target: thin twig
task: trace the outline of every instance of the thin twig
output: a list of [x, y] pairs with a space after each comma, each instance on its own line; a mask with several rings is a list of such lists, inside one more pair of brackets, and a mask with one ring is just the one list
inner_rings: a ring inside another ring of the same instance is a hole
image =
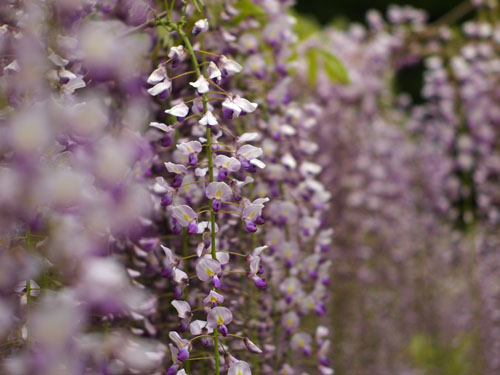
[[125, 37], [131, 35], [135, 33], [140, 32], [149, 27], [154, 27], [157, 21], [157, 20], [162, 18], [167, 15], [167, 11], [164, 11], [157, 14], [154, 19], [148, 21], [129, 30], [121, 35], [120, 37]]

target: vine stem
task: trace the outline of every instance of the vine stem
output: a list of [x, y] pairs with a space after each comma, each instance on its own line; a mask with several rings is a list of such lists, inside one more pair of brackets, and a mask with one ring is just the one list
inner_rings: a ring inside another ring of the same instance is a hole
[[148, 21], [129, 30], [121, 35], [122, 38], [131, 35], [135, 33], [140, 32], [149, 27], [155, 26], [156, 22], [160, 19], [167, 15], [169, 13], [166, 11], [164, 11], [157, 14], [156, 14], [154, 18]]
[[[197, 77], [201, 76], [200, 68], [193, 48], [190, 41], [182, 27], [182, 23], [176, 25], [177, 31], [184, 43], [191, 57], [194, 69]], [[209, 126], [206, 127], [207, 150], [209, 177], [209, 182], [214, 182], [213, 162], [212, 153], [212, 143], [211, 130]], [[212, 206], [212, 201], [211, 199], [209, 204], [210, 208], [211, 238], [211, 254], [213, 259], [216, 259], [215, 236], [215, 213]], [[218, 328], [214, 328], [214, 344], [215, 366], [215, 371], [216, 375], [220, 375], [219, 347], [218, 338]], [[207, 99], [205, 94], [203, 94], [202, 98], [204, 113], [208, 111], [207, 104]]]

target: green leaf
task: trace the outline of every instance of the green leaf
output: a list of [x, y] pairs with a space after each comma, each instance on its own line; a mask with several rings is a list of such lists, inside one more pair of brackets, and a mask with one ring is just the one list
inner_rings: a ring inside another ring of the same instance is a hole
[[249, 17], [254, 17], [259, 18], [263, 17], [267, 15], [266, 11], [259, 6], [254, 3], [250, 0], [238, 0], [234, 6], [235, 8], [239, 10], [239, 14], [234, 17], [233, 22], [235, 24], [237, 24], [243, 20]]
[[318, 50], [321, 54], [324, 60], [324, 68], [327, 75], [329, 79], [333, 82], [343, 84], [349, 84], [350, 80], [349, 81], [349, 76], [347, 71], [343, 64], [336, 56], [325, 50]]
[[171, 34], [165, 26], [160, 25], [156, 27], [156, 29], [160, 44], [163, 48], [167, 48], [170, 44], [172, 39]]
[[315, 49], [308, 49], [306, 57], [307, 57], [308, 65], [308, 80], [310, 85], [314, 87], [316, 86], [317, 80], [318, 71], [317, 50]]
[[316, 33], [320, 32], [321, 29], [318, 23], [312, 18], [297, 14], [294, 12], [289, 12], [294, 16], [296, 20], [294, 27], [294, 31], [298, 37], [300, 41], [307, 39], [310, 36]]

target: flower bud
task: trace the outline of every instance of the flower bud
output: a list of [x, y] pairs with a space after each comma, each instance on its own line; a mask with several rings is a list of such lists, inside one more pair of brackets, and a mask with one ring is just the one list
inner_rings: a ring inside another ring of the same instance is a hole
[[212, 279], [213, 284], [216, 289], [220, 288], [221, 284], [220, 279], [219, 280], [218, 276], [214, 276]]
[[165, 373], [165, 375], [176, 375], [177, 371], [179, 367], [178, 365], [174, 364], [170, 366]]
[[171, 205], [173, 201], [172, 195], [170, 193], [166, 193], [163, 197], [161, 201], [161, 206], [164, 207]]
[[220, 200], [216, 199], [214, 201], [213, 199], [212, 205], [213, 211], [216, 212], [220, 211], [222, 205]]
[[245, 336], [244, 341], [245, 345], [247, 348], [249, 352], [256, 354], [261, 354], [262, 352], [262, 350], [249, 339], [246, 337]]
[[188, 226], [188, 233], [191, 234], [196, 234], [198, 231], [198, 226], [195, 220], [194, 220], [190, 222]]
[[217, 328], [219, 328], [219, 331], [223, 337], [227, 337], [228, 335], [228, 330], [226, 326], [225, 325], [221, 325]]
[[253, 233], [257, 231], [257, 228], [254, 222], [252, 221], [246, 221], [245, 224], [245, 228], [248, 232]]
[[177, 188], [178, 188], [182, 185], [183, 179], [183, 175], [181, 174], [176, 174], [172, 183], [172, 187]]
[[189, 352], [187, 347], [183, 347], [179, 352], [177, 356], [177, 359], [182, 362], [183, 362], [189, 358]]

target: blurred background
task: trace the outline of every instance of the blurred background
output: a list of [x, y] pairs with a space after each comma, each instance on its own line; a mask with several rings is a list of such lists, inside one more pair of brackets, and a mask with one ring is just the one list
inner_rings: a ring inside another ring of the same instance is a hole
[[[331, 287], [333, 298], [331, 319], [333, 328], [333, 350], [332, 359], [337, 375], [469, 375], [500, 374], [500, 358], [498, 354], [498, 332], [492, 330], [500, 328], [500, 312], [497, 301], [500, 294], [500, 283], [492, 282], [494, 292], [488, 297], [488, 269], [493, 270], [490, 275], [499, 275], [500, 266], [485, 254], [499, 254], [496, 246], [481, 232], [486, 226], [477, 225], [475, 230], [448, 230], [426, 207], [412, 216], [410, 206], [402, 197], [418, 187], [410, 177], [406, 186], [401, 185], [400, 198], [383, 200], [372, 213], [362, 208], [357, 212], [349, 206], [348, 194], [334, 193], [335, 216], [333, 226], [335, 231], [334, 280]], [[346, 185], [351, 184], [358, 176], [350, 170], [358, 168], [359, 155], [372, 152], [364, 161], [368, 175], [379, 168], [390, 171], [381, 180], [388, 183], [391, 167], [399, 171], [397, 179], [404, 180], [406, 173], [418, 163], [405, 157], [412, 152], [420, 158], [424, 153], [423, 147], [409, 152], [413, 139], [408, 142], [407, 135], [413, 133], [402, 120], [387, 119], [387, 109], [381, 106], [379, 118], [370, 112], [365, 116], [359, 114], [361, 106], [351, 105], [347, 102], [329, 117], [337, 126], [320, 134], [332, 150], [329, 157], [337, 171], [348, 171]], [[460, 0], [367, 0], [345, 1], [321, 0], [297, 0], [296, 9], [301, 17], [307, 17], [324, 26], [334, 25], [348, 33], [355, 23], [366, 25], [366, 12], [376, 8], [385, 18], [389, 5], [411, 6], [425, 11], [431, 24], [466, 4]], [[431, 102], [431, 112], [422, 112], [433, 118], [432, 101], [422, 95], [425, 79], [430, 82], [428, 69], [422, 59], [397, 70], [392, 78], [396, 94], [408, 93], [418, 112], [423, 109], [418, 106]], [[360, 53], [347, 64], [357, 65], [364, 51], [369, 51], [376, 43], [358, 46], [356, 40], [346, 38], [345, 49], [359, 49]], [[368, 78], [359, 85], [359, 92], [367, 92], [370, 62], [359, 66], [359, 74]], [[475, 15], [470, 11], [453, 21], [454, 31]], [[365, 151], [375, 149], [389, 141], [391, 152], [377, 160], [378, 151]], [[429, 128], [437, 132], [451, 123], [434, 121]], [[327, 186], [341, 186], [342, 172], [327, 182]], [[327, 97], [324, 107], [334, 107], [336, 98]], [[360, 189], [370, 190], [367, 180], [360, 179]], [[343, 44], [339, 43], [331, 50], [342, 55]], [[355, 129], [360, 129], [357, 146], [353, 144]], [[332, 40], [341, 40], [338, 34], [331, 32]], [[425, 161], [425, 167], [439, 164]], [[491, 326], [487, 309], [491, 306]], [[421, 201], [432, 200], [427, 194]], [[376, 100], [384, 98], [382, 90]], [[484, 81], [477, 87], [484, 89]], [[427, 178], [438, 183], [438, 178]], [[391, 219], [384, 218], [386, 212]], [[434, 146], [429, 145], [431, 154]]]
[[367, 9], [376, 9], [384, 13], [390, 4], [409, 5], [426, 10], [431, 21], [439, 18], [453, 7], [460, 3], [460, 0], [395, 0], [391, 1], [383, 0], [368, 0], [346, 1], [320, 0], [297, 0], [296, 8], [301, 14], [305, 14], [313, 16], [322, 24], [327, 24], [335, 18], [344, 17], [352, 21], [364, 21]]

